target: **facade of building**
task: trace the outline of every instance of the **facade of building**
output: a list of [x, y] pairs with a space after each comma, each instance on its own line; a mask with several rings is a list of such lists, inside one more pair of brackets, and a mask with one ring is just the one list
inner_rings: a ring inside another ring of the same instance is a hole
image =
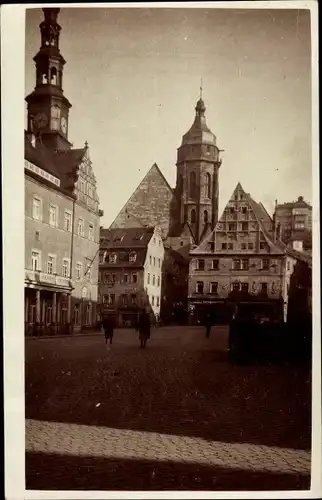
[[92, 167], [87, 143], [83, 148], [73, 149], [68, 139], [68, 123], [70, 103], [64, 96], [62, 88], [63, 66], [65, 62], [59, 51], [59, 37], [61, 29], [57, 22], [58, 9], [44, 8], [44, 21], [40, 24], [41, 36], [41, 47], [34, 59], [36, 64], [36, 88], [26, 99], [28, 106], [28, 127], [25, 133], [25, 315], [26, 334], [78, 330], [85, 326], [91, 326], [96, 320], [96, 310], [98, 283], [98, 259], [100, 220], [102, 213], [99, 208], [95, 176]]
[[274, 216], [277, 224], [281, 224], [281, 239], [287, 244], [296, 250], [301, 251], [310, 251], [312, 247], [312, 206], [305, 201], [301, 195], [297, 200], [298, 201], [280, 204], [276, 204]]
[[99, 264], [99, 293], [100, 313], [101, 317], [105, 314], [110, 314], [116, 317], [118, 325], [134, 325], [139, 313], [144, 307], [151, 315], [151, 319], [160, 316], [162, 291], [162, 278], [164, 255], [164, 248], [162, 238], [162, 231], [160, 227], [150, 228], [134, 227], [118, 229], [101, 229]]
[[191, 251], [190, 255], [189, 286], [188, 297], [191, 320], [194, 321], [202, 318], [206, 312], [213, 311], [219, 322], [223, 318], [227, 321], [228, 305], [232, 292], [242, 292], [256, 300], [272, 304], [276, 310], [276, 314], [286, 321], [290, 280], [296, 262], [303, 258], [302, 254], [289, 249], [280, 239], [277, 228], [262, 204], [258, 204], [243, 190], [242, 186], [238, 184], [213, 232], [203, 240], [201, 244]]

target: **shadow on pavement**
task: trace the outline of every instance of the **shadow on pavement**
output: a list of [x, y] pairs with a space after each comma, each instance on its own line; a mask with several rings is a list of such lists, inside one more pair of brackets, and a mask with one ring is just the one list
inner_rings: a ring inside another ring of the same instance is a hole
[[207, 490], [212, 491], [231, 490], [257, 491], [272, 490], [304, 490], [310, 488], [310, 477], [297, 474], [278, 474], [209, 467], [191, 464], [149, 461], [104, 459], [88, 457], [75, 457], [60, 455], [54, 455], [26, 453], [26, 489], [67, 490]]
[[108, 350], [101, 339], [72, 339], [61, 344], [59, 340], [28, 343], [26, 354], [26, 418], [128, 429], [199, 437], [215, 441], [259, 444], [299, 449], [311, 449], [310, 371], [302, 367], [272, 366], [236, 366], [228, 364], [226, 352], [217, 349], [215, 337], [207, 344], [203, 338], [192, 338], [189, 344], [184, 335], [168, 344], [160, 331], [155, 340], [143, 351], [136, 347], [136, 339], [125, 335]]

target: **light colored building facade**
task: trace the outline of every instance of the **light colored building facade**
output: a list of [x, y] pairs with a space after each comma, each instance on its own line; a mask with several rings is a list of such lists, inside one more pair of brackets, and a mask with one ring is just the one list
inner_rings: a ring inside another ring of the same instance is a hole
[[274, 216], [276, 223], [281, 225], [281, 239], [297, 251], [311, 250], [312, 241], [312, 206], [305, 201], [301, 195], [296, 201], [280, 204], [276, 204]]
[[286, 320], [290, 279], [297, 260], [301, 258], [301, 254], [290, 250], [279, 238], [274, 223], [262, 204], [258, 204], [243, 190], [242, 186], [238, 184], [213, 232], [197, 247], [190, 252], [189, 286], [188, 297], [190, 314], [192, 318], [202, 317], [206, 311], [217, 310], [219, 316], [227, 310], [227, 304], [232, 292], [243, 292], [263, 302], [271, 302], [276, 308], [276, 313]]
[[[98, 258], [100, 217], [103, 213], [99, 210], [95, 176], [90, 159], [88, 145], [80, 149], [72, 149], [67, 137], [68, 121], [68, 107], [61, 87], [62, 67], [64, 63], [58, 47], [60, 27], [57, 23], [58, 9], [44, 9], [45, 19], [41, 25], [42, 45], [39, 53], [36, 57], [36, 88], [26, 99], [28, 103], [28, 128], [25, 135], [25, 322], [27, 334], [50, 332], [78, 330], [85, 326], [92, 326], [96, 320], [96, 310], [98, 283]], [[58, 61], [61, 66], [58, 72], [59, 77], [50, 81], [49, 76]], [[48, 75], [46, 82], [40, 77], [41, 73]], [[62, 117], [57, 123], [58, 112]]]
[[150, 228], [134, 227], [118, 229], [101, 229], [99, 265], [99, 299], [101, 316], [108, 314], [115, 315], [118, 325], [134, 324], [140, 311], [144, 308], [151, 313], [152, 318], [160, 316], [162, 289], [162, 275], [164, 256], [164, 248], [162, 238], [162, 231], [160, 227]]

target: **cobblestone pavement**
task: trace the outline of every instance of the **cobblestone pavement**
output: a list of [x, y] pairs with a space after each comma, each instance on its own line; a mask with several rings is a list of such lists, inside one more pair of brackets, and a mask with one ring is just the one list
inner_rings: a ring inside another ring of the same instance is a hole
[[30, 452], [79, 456], [89, 456], [105, 458], [149, 460], [191, 463], [202, 465], [225, 467], [236, 469], [268, 472], [310, 474], [310, 452], [298, 450], [240, 443], [233, 443], [213, 442], [197, 438], [138, 431], [114, 429], [94, 426], [26, 420], [26, 450]]
[[137, 335], [133, 330], [116, 330], [113, 346], [106, 346], [101, 336], [26, 341], [26, 480], [28, 489], [247, 489], [308, 489], [310, 479], [310, 371], [303, 367], [271, 366], [231, 366], [227, 360], [227, 329], [216, 327], [207, 341], [201, 328], [163, 328], [154, 330], [146, 350], [140, 350]]

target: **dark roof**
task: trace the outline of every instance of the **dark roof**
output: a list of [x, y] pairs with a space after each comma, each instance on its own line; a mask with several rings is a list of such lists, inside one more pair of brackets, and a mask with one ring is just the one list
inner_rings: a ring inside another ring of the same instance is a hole
[[147, 248], [141, 248], [135, 249], [136, 257], [135, 262], [129, 262], [129, 251], [122, 249], [115, 249], [113, 253], [115, 253], [117, 257], [115, 263], [105, 262], [99, 264], [100, 269], [107, 272], [111, 270], [120, 268], [135, 269], [143, 267], [146, 259]]
[[286, 253], [292, 257], [293, 257], [296, 259], [306, 263], [310, 267], [312, 267], [312, 256], [308, 253], [303, 251], [300, 252], [288, 247], [287, 248]]
[[187, 266], [189, 265], [189, 260], [188, 260], [181, 254], [177, 251], [168, 246], [169, 245], [165, 246], [165, 252], [170, 256], [179, 264]]
[[283, 203], [281, 204], [277, 204], [276, 209], [281, 208], [290, 208], [288, 209], [297, 208], [312, 208], [310, 204], [306, 202], [302, 196], [299, 196], [297, 201]]
[[135, 228], [124, 228], [106, 229], [102, 228], [100, 232], [100, 244], [101, 248], [108, 249], [126, 249], [130, 250], [131, 249], [146, 248], [154, 232], [154, 228], [152, 227], [144, 228], [146, 227], [137, 227]]
[[59, 173], [51, 151], [44, 145], [38, 140], [34, 148], [28, 136], [25, 133], [25, 159], [51, 174], [60, 179]]
[[86, 151], [86, 148], [74, 149], [63, 151], [53, 151], [48, 148], [38, 139], [35, 144], [35, 148], [32, 144], [28, 133], [25, 133], [25, 159], [53, 175], [60, 180], [60, 187], [69, 191], [73, 190], [75, 180], [74, 176], [78, 167], [82, 160]]

